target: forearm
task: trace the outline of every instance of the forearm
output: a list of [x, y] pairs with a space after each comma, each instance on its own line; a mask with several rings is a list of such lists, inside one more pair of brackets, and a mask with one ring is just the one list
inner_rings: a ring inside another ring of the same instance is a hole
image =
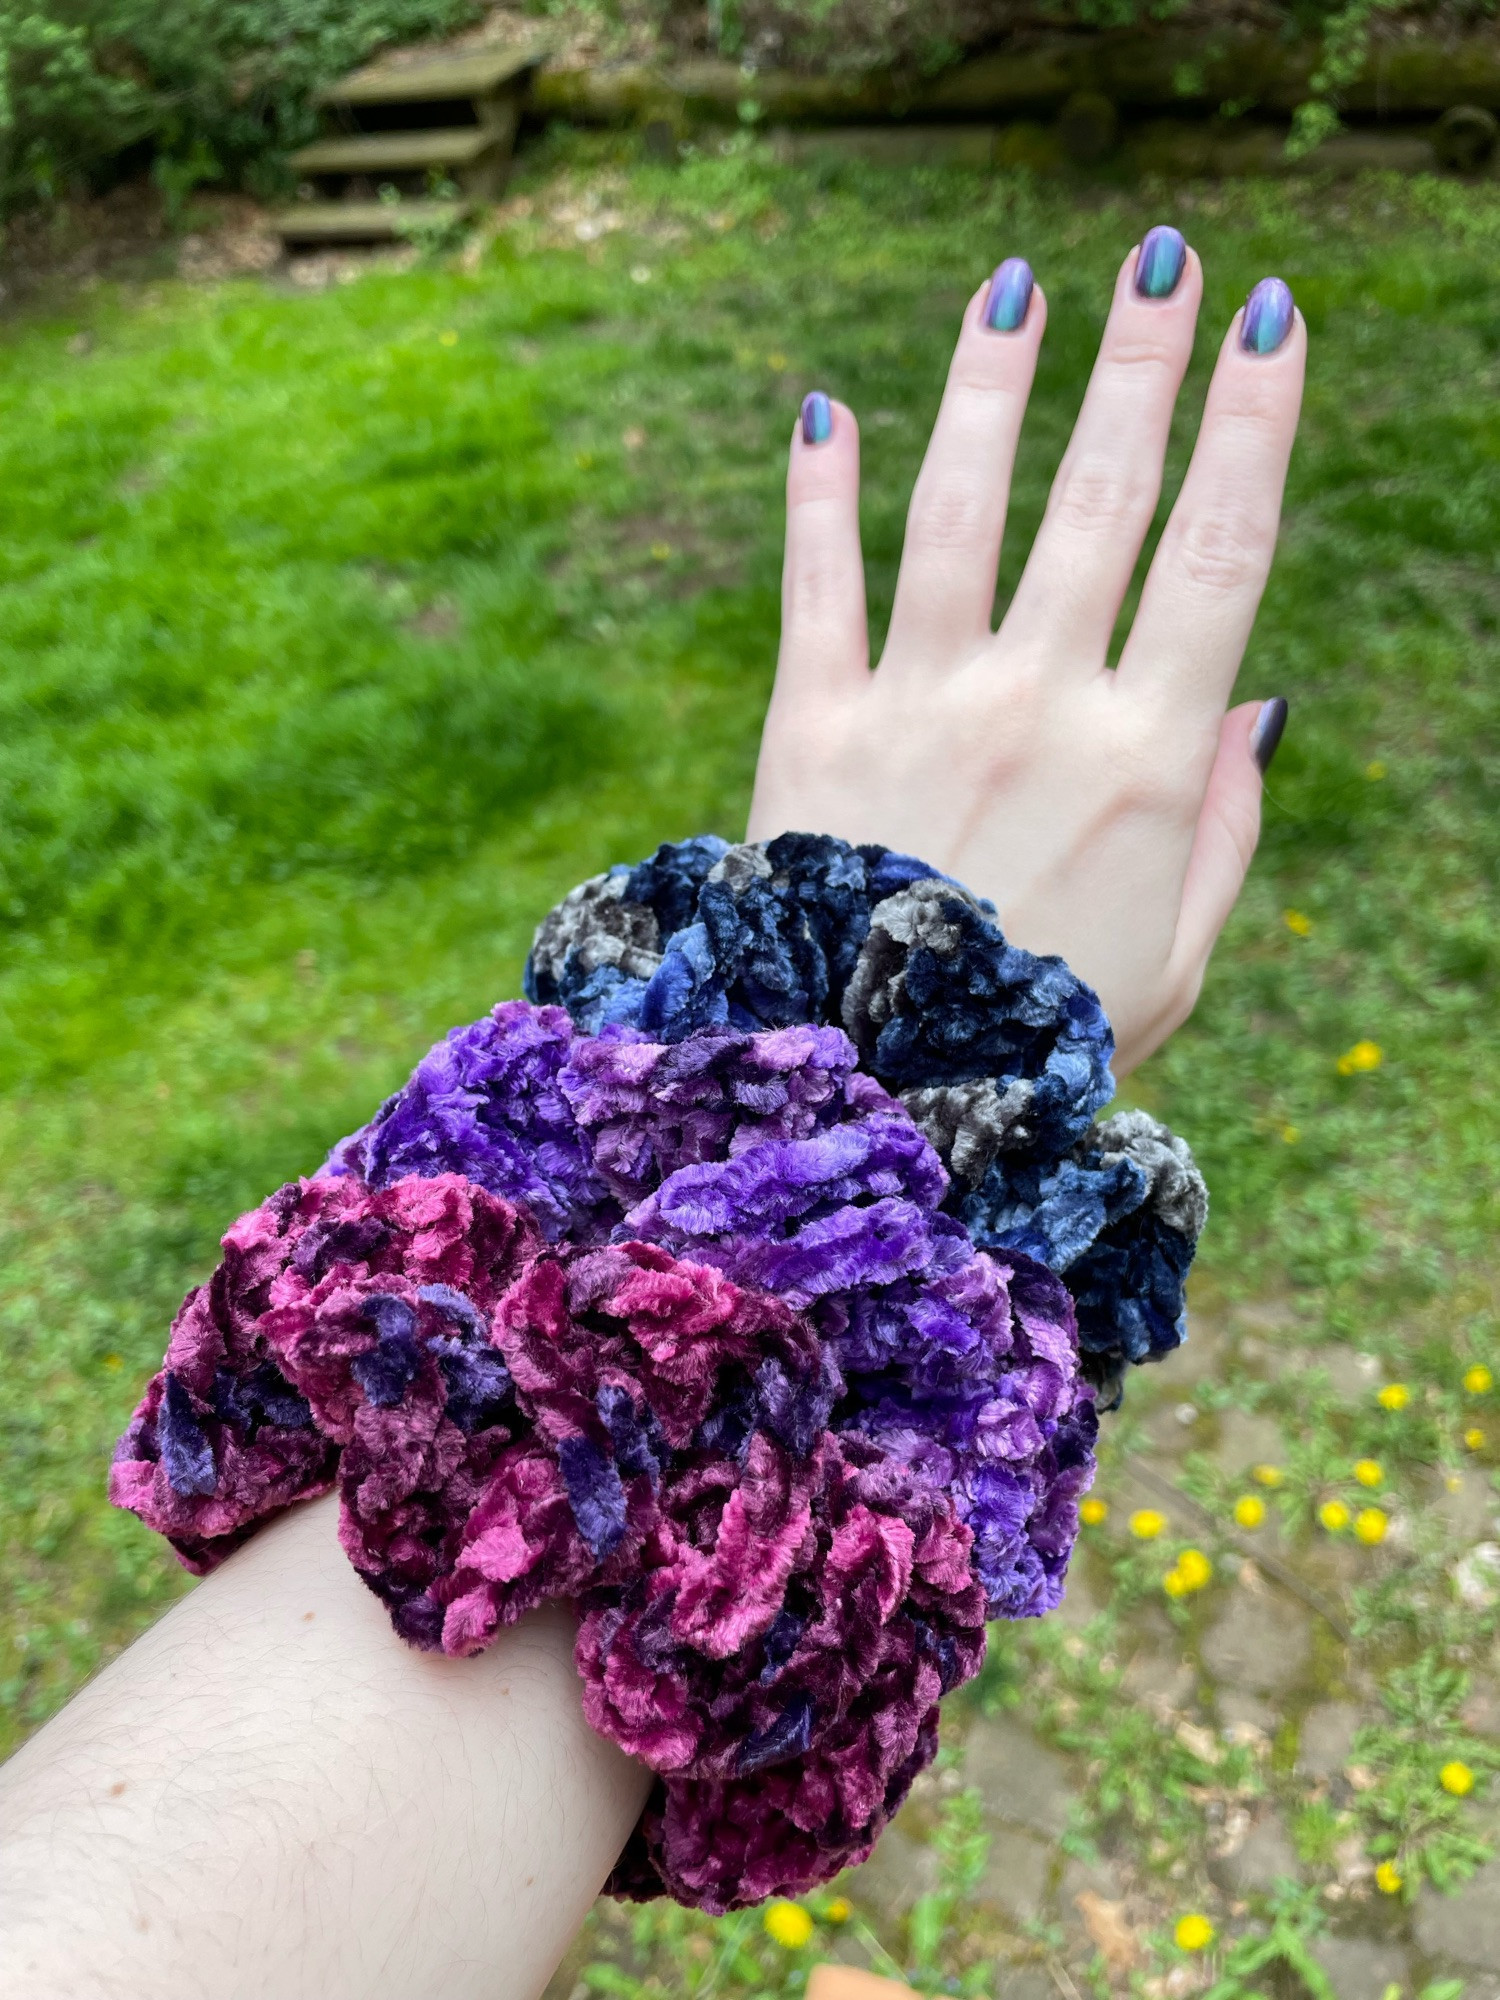
[[525, 1619], [479, 1656], [459, 1660], [420, 1654], [400, 1643], [338, 1546], [333, 1499], [295, 1508], [227, 1562], [108, 1669], [0, 1772], [0, 1989], [42, 2000], [124, 1994], [321, 1996], [533, 1996], [541, 1990], [623, 1845], [646, 1796], [648, 1774], [585, 1725], [572, 1660], [574, 1614], [562, 1605]]

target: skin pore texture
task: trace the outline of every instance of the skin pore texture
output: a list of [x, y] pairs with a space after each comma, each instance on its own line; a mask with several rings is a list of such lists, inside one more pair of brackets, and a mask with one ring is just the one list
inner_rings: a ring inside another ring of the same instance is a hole
[[[995, 314], [988, 285], [969, 304], [930, 449], [914, 493], [886, 653], [871, 674], [858, 531], [858, 428], [847, 406], [831, 402], [792, 442], [782, 653], [755, 786], [750, 838], [798, 828], [915, 853], [993, 900], [1014, 942], [1063, 955], [1098, 991], [1114, 1023], [1123, 1075], [1185, 1019], [1256, 845], [1262, 779], [1252, 740], [1261, 701], [1225, 710], [1269, 568], [1306, 359], [1303, 322], [1273, 297], [1245, 345], [1238, 316], [1220, 355], [1192, 463], [1155, 557], [1118, 669], [1106, 665], [1111, 633], [1156, 506], [1172, 409], [1189, 356], [1203, 280], [1191, 250], [1170, 293], [1159, 293], [1177, 258], [1159, 255], [1143, 289], [1133, 250], [1122, 269], [1096, 372], [1022, 580], [997, 635], [990, 626], [1010, 473], [1047, 312], [1044, 294], [1009, 268]], [[532, 1613], [471, 1659], [425, 1655], [400, 1644], [339, 1548], [333, 1499], [301, 1504], [248, 1542], [100, 1676], [0, 1771], [0, 1992], [41, 2000], [123, 1995], [412, 2000], [538, 1996], [640, 1815], [647, 1775], [584, 1724], [568, 1610]]]

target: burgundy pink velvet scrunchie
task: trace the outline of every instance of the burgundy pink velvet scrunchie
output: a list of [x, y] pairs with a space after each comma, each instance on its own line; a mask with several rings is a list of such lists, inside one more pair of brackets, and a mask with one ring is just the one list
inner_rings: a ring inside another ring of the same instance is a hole
[[575, 1603], [585, 1712], [593, 1727], [650, 1766], [658, 1781], [610, 1887], [720, 1911], [810, 1887], [864, 1857], [936, 1748], [938, 1699], [979, 1670], [988, 1619], [1039, 1615], [1057, 1603], [1092, 1470], [1097, 1397], [1116, 1398], [1125, 1365], [1167, 1352], [1182, 1336], [1182, 1283], [1204, 1215], [1202, 1183], [1183, 1144], [1140, 1113], [1094, 1122], [1110, 1093], [1108, 1027], [1093, 995], [1062, 965], [1007, 946], [988, 906], [912, 859], [808, 835], [757, 846], [690, 841], [577, 889], [540, 927], [522, 1000], [450, 1034], [313, 1179], [288, 1184], [229, 1229], [217, 1271], [183, 1303], [164, 1360], [117, 1448], [110, 1491], [203, 1573], [282, 1507], [337, 1486], [342, 1547], [410, 1644], [465, 1655], [550, 1597]]

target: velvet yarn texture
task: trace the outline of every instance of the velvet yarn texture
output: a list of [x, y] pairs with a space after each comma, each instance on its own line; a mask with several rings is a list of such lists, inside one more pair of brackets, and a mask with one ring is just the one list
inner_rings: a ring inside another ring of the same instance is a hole
[[1187, 1147], [1139, 1111], [1103, 1120], [1112, 1039], [1096, 998], [1063, 965], [1008, 946], [989, 906], [907, 856], [798, 834], [746, 847], [698, 838], [581, 885], [541, 925], [527, 970], [527, 996], [451, 1033], [314, 1178], [286, 1185], [225, 1233], [221, 1263], [178, 1312], [165, 1358], [117, 1448], [110, 1490], [202, 1574], [287, 1504], [337, 1487], [341, 1545], [410, 1644], [465, 1655], [548, 1598], [575, 1602], [586, 1718], [657, 1776], [611, 1888], [721, 1911], [809, 1888], [864, 1857], [936, 1748], [940, 1697], [979, 1670], [986, 1619], [1041, 1615], [1058, 1603], [1092, 1464], [1100, 1392], [1115, 1399], [1127, 1364], [1160, 1358], [1182, 1339], [1182, 1285], [1207, 1203]]

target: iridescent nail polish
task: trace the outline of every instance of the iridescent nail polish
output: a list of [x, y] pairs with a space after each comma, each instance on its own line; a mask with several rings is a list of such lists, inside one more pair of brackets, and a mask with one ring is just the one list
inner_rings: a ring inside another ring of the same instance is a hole
[[1181, 232], [1169, 225], [1158, 225], [1148, 231], [1140, 246], [1134, 276], [1135, 289], [1140, 296], [1153, 299], [1166, 299], [1174, 293], [1185, 270], [1187, 247]]
[[820, 391], [813, 391], [804, 398], [801, 408], [801, 424], [803, 441], [808, 445], [816, 445], [828, 440], [832, 430], [832, 411], [828, 396]]
[[1240, 346], [1247, 352], [1264, 355], [1277, 351], [1284, 342], [1293, 325], [1294, 305], [1291, 289], [1279, 277], [1268, 277], [1258, 282], [1249, 294], [1241, 321]]
[[1252, 755], [1263, 776], [1267, 772], [1279, 746], [1288, 717], [1289, 707], [1286, 698], [1276, 697], [1263, 703], [1252, 730], [1250, 744]]
[[984, 324], [992, 330], [1006, 332], [1020, 329], [1026, 321], [1034, 285], [1033, 274], [1028, 262], [1021, 258], [1007, 258], [997, 269], [991, 279], [984, 314]]

